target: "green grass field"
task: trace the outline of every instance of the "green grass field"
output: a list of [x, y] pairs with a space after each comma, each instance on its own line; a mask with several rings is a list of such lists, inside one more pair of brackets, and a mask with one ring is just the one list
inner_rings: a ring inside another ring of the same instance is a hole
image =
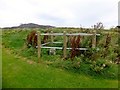
[[[62, 61], [59, 55], [52, 56], [48, 56], [46, 53], [46, 50], [43, 50], [42, 53], [42, 58], [41, 63], [37, 63], [37, 56], [35, 52], [37, 51], [32, 48], [28, 49], [23, 46], [25, 46], [24, 42], [26, 42], [24, 40], [30, 31], [18, 31], [13, 30], [9, 31], [3, 31], [3, 34], [2, 39], [3, 37], [2, 48], [2, 87], [5, 88], [118, 88], [118, 79], [117, 75], [118, 67], [116, 64], [111, 65], [111, 66], [109, 69], [105, 69], [105, 70], [102, 74], [96, 73], [90, 70], [89, 67], [90, 65], [87, 61], [87, 63], [82, 60], [82, 62], [79, 69], [73, 68], [72, 65], [71, 61], [67, 60], [66, 61]], [[76, 58], [79, 59], [83, 59], [81, 58]], [[114, 42], [116, 42], [115, 39]], [[57, 52], [60, 53], [62, 52]]]
[[118, 81], [116, 80], [112, 80], [100, 78], [92, 77], [88, 75], [83, 74], [79, 74], [70, 72], [64, 70], [51, 67], [45, 64], [39, 64], [35, 63], [31, 64], [29, 62], [30, 60], [25, 59], [22, 57], [14, 56], [14, 54], [11, 54], [7, 49], [3, 48], [2, 51], [3, 70], [2, 74], [3, 76], [2, 80], [3, 78], [2, 84], [3, 82], [3, 88], [117, 88], [118, 86]]

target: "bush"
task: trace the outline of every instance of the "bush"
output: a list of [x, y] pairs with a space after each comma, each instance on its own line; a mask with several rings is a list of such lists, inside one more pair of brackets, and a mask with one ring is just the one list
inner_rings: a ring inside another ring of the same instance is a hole
[[100, 60], [94, 61], [91, 63], [91, 70], [95, 71], [96, 73], [100, 73], [105, 70], [105, 69], [110, 67], [111, 63], [111, 61], [109, 64], [109, 61], [102, 59], [98, 59]]

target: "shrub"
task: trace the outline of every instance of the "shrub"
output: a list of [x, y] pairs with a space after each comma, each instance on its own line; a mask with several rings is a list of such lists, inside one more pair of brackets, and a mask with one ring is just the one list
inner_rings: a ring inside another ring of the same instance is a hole
[[92, 62], [91, 65], [91, 70], [95, 71], [96, 73], [100, 73], [106, 69], [107, 68], [109, 68], [112, 63], [111, 61], [106, 60], [102, 59], [98, 59], [98, 60]]

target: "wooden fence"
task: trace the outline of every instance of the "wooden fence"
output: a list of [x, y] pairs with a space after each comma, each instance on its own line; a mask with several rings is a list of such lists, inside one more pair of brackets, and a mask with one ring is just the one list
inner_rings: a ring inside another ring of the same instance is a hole
[[[51, 33], [42, 33], [39, 31], [38, 30], [37, 35], [36, 33], [38, 40], [37, 38], [38, 42], [37, 40], [38, 44], [37, 42], [38, 46], [37, 44], [38, 52], [38, 62], [40, 62], [41, 56], [41, 50], [42, 48], [49, 49], [53, 48], [56, 49], [63, 49], [63, 58], [66, 58], [67, 56], [66, 52], [67, 50], [68, 49], [69, 50], [73, 48], [67, 48], [67, 40], [67, 36], [79, 36], [77, 35], [84, 36], [92, 36], [92, 48], [95, 48], [96, 46], [96, 36], [99, 36], [101, 34], [96, 34], [96, 32], [95, 30], [92, 34], [84, 33], [66, 33], [65, 31], [62, 33], [53, 33], [51, 30]], [[62, 43], [62, 42], [54, 42], [54, 40], [53, 36], [63, 36], [63, 42], [63, 47], [48, 47], [44, 45], [46, 45], [50, 43]], [[46, 42], [48, 43], [41, 44], [41, 38], [42, 34], [43, 36], [47, 35], [50, 35], [51, 37], [51, 42]], [[86, 48], [77, 48], [75, 49], [82, 50], [89, 50]]]

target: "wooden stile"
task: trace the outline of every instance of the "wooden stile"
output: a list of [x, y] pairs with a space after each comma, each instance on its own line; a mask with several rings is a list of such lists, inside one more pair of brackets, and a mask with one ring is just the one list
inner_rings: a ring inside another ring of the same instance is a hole
[[[96, 36], [98, 35], [99, 37], [100, 34], [96, 34], [96, 30], [94, 30], [91, 34], [85, 33], [66, 33], [65, 31], [62, 33], [53, 33], [53, 31], [50, 32], [52, 33], [44, 33], [46, 34], [42, 33], [41, 35], [40, 31], [37, 31], [37, 41], [38, 55], [38, 63], [42, 62], [41, 61], [41, 48], [45, 48], [48, 49], [52, 48], [59, 49], [63, 49], [63, 58], [66, 59], [67, 55], [67, 50], [71, 50], [73, 48], [67, 48], [67, 37], [68, 35], [69, 39], [73, 37], [71, 36], [76, 36], [80, 35], [84, 37], [85, 36], [92, 36], [92, 48], [95, 48], [96, 46]], [[52, 43], [62, 43], [62, 42], [54, 42], [53, 37], [54, 36], [60, 36], [58, 35], [63, 36], [63, 42], [63, 47], [49, 47], [44, 45], [46, 45]], [[51, 42], [46, 42], [48, 43], [41, 44], [41, 36], [44, 35], [51, 35]], [[86, 48], [77, 48], [75, 49], [82, 50], [89, 50]]]

